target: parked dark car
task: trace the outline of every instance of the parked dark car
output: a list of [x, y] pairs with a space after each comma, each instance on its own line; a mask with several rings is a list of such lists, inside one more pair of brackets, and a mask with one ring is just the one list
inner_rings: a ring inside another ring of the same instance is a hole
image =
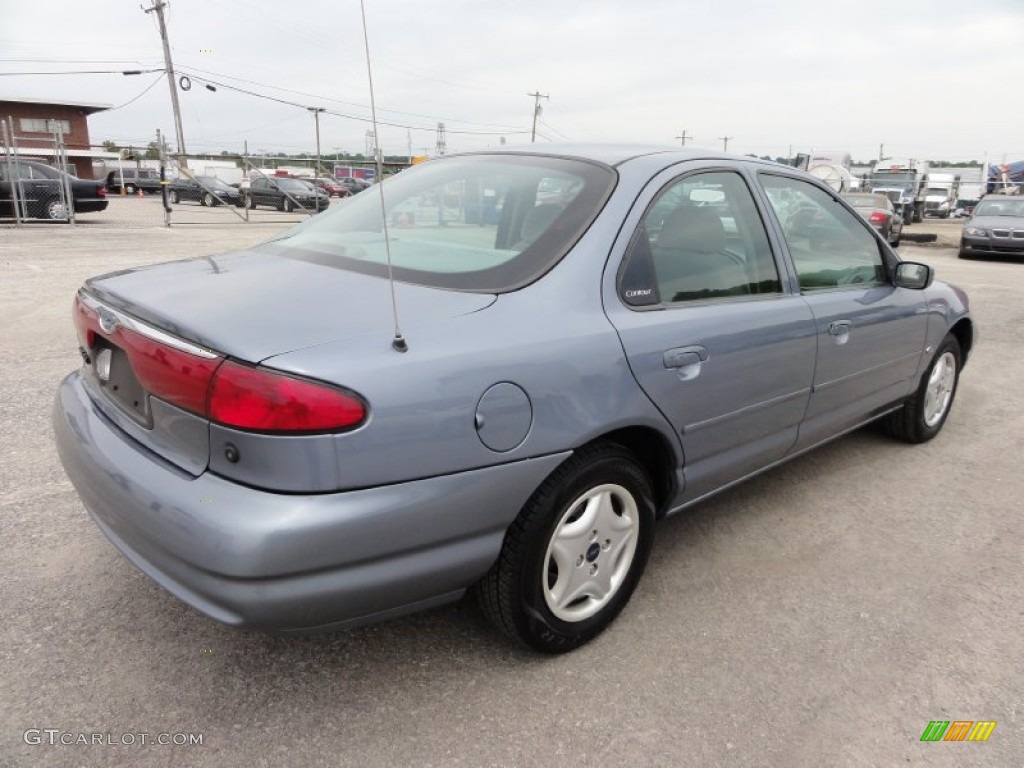
[[196, 176], [195, 178], [181, 177], [171, 182], [168, 189], [168, 199], [172, 204], [186, 201], [197, 202], [204, 206], [213, 206], [228, 204], [238, 207], [243, 207], [245, 203], [244, 197], [238, 189], [215, 177], [209, 176]]
[[896, 210], [892, 202], [886, 195], [880, 194], [858, 193], [843, 194], [844, 199], [863, 217], [892, 245], [897, 247], [900, 243], [904, 222], [902, 217]]
[[353, 177], [342, 177], [336, 180], [349, 190], [352, 194], [356, 194], [370, 187], [372, 185], [366, 180]]
[[[67, 219], [69, 213], [63, 200], [61, 189], [66, 176], [70, 184], [74, 213], [100, 212], [108, 207], [107, 191], [103, 182], [80, 179], [43, 163], [29, 160], [19, 160], [12, 163], [20, 192], [19, 199], [26, 203], [28, 218], [59, 220]], [[0, 216], [14, 217], [13, 193], [8, 164], [0, 159]]]
[[[53, 415], [57, 448], [68, 475], [101, 531], [142, 571], [176, 596], [221, 622], [275, 631], [322, 630], [381, 620], [457, 600], [470, 588], [500, 630], [541, 652], [567, 652], [597, 635], [625, 606], [643, 574], [659, 520], [878, 418], [897, 439], [920, 444], [941, 433], [976, 335], [964, 291], [935, 280], [932, 266], [905, 261], [828, 187], [803, 171], [754, 159], [687, 149], [545, 144], [438, 158], [388, 178], [385, 198], [362, 194], [250, 250], [116, 272], [85, 281], [72, 310], [85, 364], [61, 383]], [[555, 185], [566, 191], [556, 204], [538, 196]], [[498, 214], [493, 224], [478, 214], [484, 203]], [[384, 221], [403, 220], [386, 240]], [[652, 647], [679, 639], [644, 639]]]
[[322, 211], [329, 207], [330, 199], [328, 195], [315, 189], [312, 185], [299, 179], [276, 177], [259, 177], [252, 180], [244, 194], [246, 203], [251, 210], [261, 206], [272, 207], [282, 211], [289, 212], [299, 209]]
[[322, 177], [309, 181], [318, 189], [331, 197], [348, 197], [353, 194], [348, 188], [336, 180], [326, 177]]
[[106, 184], [108, 191], [112, 194], [120, 194], [122, 187], [126, 194], [134, 194], [140, 190], [146, 193], [156, 193], [160, 191], [161, 187], [159, 172], [152, 169], [130, 167], [114, 170], [107, 173]]
[[959, 258], [1011, 256], [1019, 257], [1024, 256], [1024, 197], [998, 194], [990, 194], [981, 199], [974, 208], [970, 217], [964, 222], [959, 253]]

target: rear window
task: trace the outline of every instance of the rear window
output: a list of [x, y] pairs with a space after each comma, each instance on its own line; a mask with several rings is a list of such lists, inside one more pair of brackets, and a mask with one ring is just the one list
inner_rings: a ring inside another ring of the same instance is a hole
[[[436, 160], [411, 168], [383, 182], [393, 271], [396, 280], [443, 288], [483, 292], [511, 291], [537, 279], [558, 262], [592, 222], [615, 185], [616, 173], [606, 166], [574, 159], [509, 155], [462, 156]], [[388, 276], [380, 197], [376, 190], [356, 197], [312, 219], [265, 246], [276, 254], [379, 276]]]

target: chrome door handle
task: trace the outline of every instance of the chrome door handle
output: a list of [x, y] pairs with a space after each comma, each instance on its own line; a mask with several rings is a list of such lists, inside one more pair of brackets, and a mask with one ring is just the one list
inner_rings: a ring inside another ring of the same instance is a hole
[[835, 336], [841, 336], [849, 333], [852, 325], [850, 321], [844, 321], [834, 321], [829, 323], [828, 330], [829, 334]]

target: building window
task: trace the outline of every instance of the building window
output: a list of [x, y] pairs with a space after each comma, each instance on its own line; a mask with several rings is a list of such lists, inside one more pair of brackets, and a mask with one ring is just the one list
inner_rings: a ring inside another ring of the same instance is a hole
[[19, 118], [20, 130], [27, 133], [53, 133], [55, 129], [59, 126], [65, 135], [71, 132], [70, 120]]

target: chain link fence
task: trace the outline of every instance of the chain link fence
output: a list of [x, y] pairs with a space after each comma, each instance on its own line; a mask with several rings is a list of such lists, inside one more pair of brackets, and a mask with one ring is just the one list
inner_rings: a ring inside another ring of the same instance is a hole
[[38, 221], [74, 223], [76, 211], [100, 205], [102, 196], [97, 185], [81, 184], [69, 171], [68, 153], [64, 140], [64, 130], [61, 121], [51, 120], [49, 126], [52, 136], [52, 146], [38, 146], [42, 143], [37, 139], [33, 146], [19, 147], [19, 137], [15, 134], [13, 119], [0, 120], [0, 223], [12, 223], [16, 226]]
[[[74, 163], [69, 162], [59, 122], [54, 120], [52, 140], [43, 148], [35, 135], [32, 148], [20, 145], [12, 121], [0, 121], [0, 226], [18, 226], [41, 221], [119, 228], [203, 225], [294, 224], [325, 210], [366, 187], [375, 175], [371, 162], [350, 164], [304, 158], [235, 154], [175, 156], [167, 152], [160, 134], [143, 150], [108, 146], [74, 150]], [[349, 187], [334, 181], [338, 175], [357, 177]]]

